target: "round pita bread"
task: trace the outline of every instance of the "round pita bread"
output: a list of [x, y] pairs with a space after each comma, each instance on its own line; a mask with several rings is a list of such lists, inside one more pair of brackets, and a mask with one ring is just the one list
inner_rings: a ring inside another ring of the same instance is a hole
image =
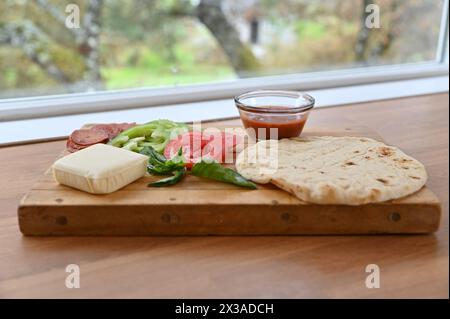
[[427, 175], [426, 170], [420, 162], [405, 154], [399, 149], [368, 138], [348, 137], [311, 137], [261, 141], [247, 148], [238, 155], [236, 163], [236, 169], [241, 175], [258, 183], [272, 183], [284, 190], [290, 192], [303, 201], [320, 204], [334, 204], [357, 205], [386, 201], [407, 196], [421, 189], [427, 181]]

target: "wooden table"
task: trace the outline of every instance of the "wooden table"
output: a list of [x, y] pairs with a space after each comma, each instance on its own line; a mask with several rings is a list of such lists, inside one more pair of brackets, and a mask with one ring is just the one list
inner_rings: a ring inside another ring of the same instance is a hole
[[[396, 145], [425, 164], [430, 176], [428, 185], [441, 199], [443, 206], [443, 218], [440, 230], [433, 235], [399, 236], [223, 237], [167, 237], [47, 238], [23, 237], [19, 232], [16, 213], [18, 202], [40, 175], [47, 169], [64, 146], [64, 141], [60, 141], [0, 148], [1, 169], [0, 176], [0, 298], [28, 297], [73, 298], [89, 297], [160, 298], [262, 298], [367, 297], [449, 297], [449, 230], [448, 226], [449, 172], [449, 109], [448, 94], [434, 95], [315, 110], [308, 125], [347, 125], [354, 123], [365, 125], [377, 131], [388, 143]], [[67, 289], [65, 285], [67, 264], [78, 264], [81, 271], [81, 289]], [[367, 289], [365, 267], [369, 264], [377, 264], [381, 271], [381, 288]]]

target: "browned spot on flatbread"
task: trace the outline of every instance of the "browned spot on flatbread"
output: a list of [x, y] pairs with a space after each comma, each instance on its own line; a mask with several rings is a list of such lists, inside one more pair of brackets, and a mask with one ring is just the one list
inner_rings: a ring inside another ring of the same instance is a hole
[[295, 192], [294, 191], [294, 189], [292, 193], [295, 193], [293, 194], [298, 193], [305, 194], [309, 196], [310, 192], [308, 188], [302, 186], [299, 186], [295, 187]]
[[372, 188], [369, 195], [369, 199], [372, 201], [376, 201], [380, 195], [381, 193], [382, 192], [378, 189], [374, 188]]
[[390, 156], [394, 154], [394, 153], [393, 149], [392, 149], [388, 147], [380, 147], [379, 149], [378, 147], [377, 153], [378, 151], [379, 155], [384, 156]]
[[336, 193], [334, 188], [329, 185], [324, 185], [323, 187], [322, 185], [322, 190], [325, 195], [325, 198], [329, 201], [336, 201], [337, 199]]
[[380, 178], [375, 179], [379, 182], [383, 183], [384, 185], [388, 185], [389, 183], [389, 181], [385, 179], [381, 178]]

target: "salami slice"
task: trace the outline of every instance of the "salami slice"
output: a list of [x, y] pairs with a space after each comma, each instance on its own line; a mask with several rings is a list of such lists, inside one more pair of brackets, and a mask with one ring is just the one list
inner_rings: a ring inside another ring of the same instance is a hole
[[132, 123], [123, 123], [119, 124], [119, 126], [121, 129], [123, 131], [135, 126], [136, 126], [136, 123], [134, 122]]
[[84, 146], [76, 144], [70, 139], [70, 136], [66, 143], [66, 147], [68, 151], [72, 153], [80, 150], [87, 147], [89, 146]]
[[103, 132], [107, 134], [109, 139], [113, 138], [116, 134], [116, 131], [112, 124], [98, 124], [90, 128], [92, 129], [90, 130]]
[[114, 125], [115, 135], [113, 137], [117, 136], [117, 135], [126, 130], [132, 127], [136, 126], [136, 123], [120, 123], [118, 124], [112, 124]]
[[76, 144], [84, 146], [89, 146], [98, 143], [103, 143], [109, 140], [108, 134], [103, 131], [98, 130], [86, 129], [79, 129], [81, 130], [76, 130], [71, 134], [70, 138], [73, 143]]
[[111, 124], [99, 124], [95, 125], [89, 129], [84, 129], [76, 130], [71, 134], [66, 143], [67, 150], [72, 153], [90, 146], [99, 143], [106, 143], [113, 138], [123, 131], [128, 129], [136, 125], [136, 123], [115, 123]]
[[82, 149], [77, 148], [74, 148], [70, 146], [68, 146], [67, 149], [67, 151], [71, 152], [69, 153], [74, 153]]
[[136, 125], [135, 123], [121, 123], [117, 124], [98, 124], [92, 127], [91, 129], [95, 131], [100, 131], [105, 132], [110, 140], [112, 139], [123, 131]]
[[82, 145], [74, 143], [71, 139], [69, 139], [67, 145], [69, 147], [77, 149], [82, 149], [89, 146], [91, 145]]

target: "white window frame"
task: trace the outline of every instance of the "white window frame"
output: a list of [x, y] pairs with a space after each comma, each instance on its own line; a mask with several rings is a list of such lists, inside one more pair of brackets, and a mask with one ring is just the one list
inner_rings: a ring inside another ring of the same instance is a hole
[[344, 87], [358, 85], [444, 76], [449, 76], [449, 18], [448, 14], [449, 0], [444, 3], [438, 48], [435, 61], [409, 64], [356, 68], [330, 71], [260, 77], [198, 85], [187, 85], [163, 88], [145, 88], [45, 96], [7, 99], [0, 100], [0, 122], [47, 117], [130, 109], [225, 99], [247, 91], [258, 89], [279, 89], [304, 91]]

